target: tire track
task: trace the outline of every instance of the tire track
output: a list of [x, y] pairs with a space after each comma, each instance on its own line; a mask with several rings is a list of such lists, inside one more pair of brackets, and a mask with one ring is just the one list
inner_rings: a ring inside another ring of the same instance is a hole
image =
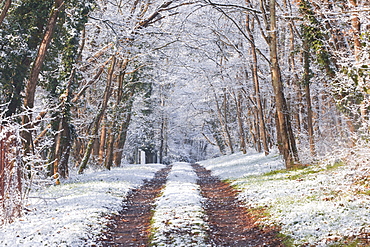
[[100, 240], [100, 246], [108, 247], [109, 246], [149, 246], [150, 227], [150, 223], [153, 213], [152, 211], [155, 198], [157, 198], [161, 192], [162, 188], [166, 182], [168, 174], [173, 166], [168, 166], [155, 173], [154, 178], [148, 181], [145, 181], [143, 185], [136, 189], [131, 190], [123, 203], [123, 209], [119, 214], [110, 216], [110, 223], [107, 225], [108, 229]]
[[191, 165], [199, 178], [197, 182], [201, 189], [201, 195], [206, 198], [204, 205], [204, 209], [208, 219], [209, 230], [208, 231], [208, 241], [211, 246], [223, 246], [244, 247], [251, 246], [255, 247], [260, 246], [284, 246], [281, 239], [276, 237], [278, 232], [276, 229], [270, 228], [261, 228], [256, 224], [256, 220], [250, 215], [244, 207], [242, 202], [237, 199], [237, 191], [231, 187], [228, 183], [222, 181], [218, 178], [211, 175], [211, 172], [198, 164]]

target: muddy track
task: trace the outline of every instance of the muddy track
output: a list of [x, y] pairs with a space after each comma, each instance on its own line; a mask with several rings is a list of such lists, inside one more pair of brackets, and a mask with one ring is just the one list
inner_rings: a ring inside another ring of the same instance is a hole
[[[203, 206], [209, 228], [207, 231], [207, 245], [218, 247], [225, 246], [229, 247], [266, 246], [272, 247], [277, 246], [284, 246], [281, 239], [276, 237], [278, 230], [271, 228], [262, 228], [256, 224], [256, 221], [253, 216], [249, 214], [243, 205], [237, 198], [237, 191], [227, 183], [212, 175], [210, 171], [197, 164], [193, 164], [192, 166], [198, 177], [197, 182], [201, 190], [201, 194], [205, 199]], [[150, 223], [153, 216], [154, 205], [154, 201], [160, 194], [172, 166], [169, 166], [157, 172], [152, 180], [144, 182], [142, 186], [131, 191], [123, 203], [123, 210], [117, 214], [109, 217], [110, 222], [104, 235], [99, 241], [98, 246], [150, 246]]]
[[256, 223], [256, 220], [247, 211], [243, 206], [242, 202], [237, 199], [237, 191], [231, 187], [228, 183], [222, 181], [218, 178], [211, 175], [211, 172], [198, 164], [192, 164], [193, 168], [199, 178], [197, 182], [201, 189], [201, 194], [206, 200], [204, 204], [204, 209], [208, 219], [209, 230], [208, 231], [208, 243], [212, 246], [237, 246], [244, 247], [251, 246], [255, 247], [260, 246], [284, 246], [281, 240], [276, 237], [277, 233], [276, 229], [264, 228], [259, 227]]
[[108, 230], [104, 233], [104, 237], [101, 238], [99, 242], [99, 246], [120, 246], [124, 247], [131, 246], [148, 246], [150, 233], [150, 223], [153, 213], [154, 201], [159, 195], [163, 187], [167, 180], [167, 176], [171, 169], [171, 166], [167, 166], [156, 173], [153, 179], [144, 182], [142, 186], [129, 192], [129, 194], [123, 202], [123, 209], [119, 214], [110, 216], [109, 218], [110, 222], [108, 225]]

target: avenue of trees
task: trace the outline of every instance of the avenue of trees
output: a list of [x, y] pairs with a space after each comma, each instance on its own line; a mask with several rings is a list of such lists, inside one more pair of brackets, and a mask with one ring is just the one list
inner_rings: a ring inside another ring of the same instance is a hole
[[241, 151], [246, 153], [252, 149], [268, 154], [277, 147], [284, 160], [287, 168], [309, 162], [336, 149], [351, 147], [369, 141], [370, 69], [370, 1], [364, 0], [127, 0], [1, 0], [0, 5], [0, 109], [1, 127], [0, 144], [2, 148], [0, 163], [0, 222], [18, 214], [16, 209], [5, 211], [13, 201], [16, 208], [27, 193], [27, 188], [37, 180], [67, 178], [72, 167], [82, 174], [88, 166], [97, 166], [109, 169], [124, 162], [137, 162], [138, 150], [156, 154], [159, 162], [194, 161]]

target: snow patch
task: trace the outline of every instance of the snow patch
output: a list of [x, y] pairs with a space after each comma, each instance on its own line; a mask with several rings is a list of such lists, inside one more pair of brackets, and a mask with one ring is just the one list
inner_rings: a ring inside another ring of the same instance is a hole
[[156, 246], [206, 246], [205, 241], [207, 225], [204, 221], [204, 216], [202, 206], [202, 198], [199, 192], [199, 187], [196, 183], [197, 177], [190, 164], [186, 163], [174, 163], [161, 197], [158, 198], [156, 202], [156, 206], [152, 224], [153, 234], [152, 244]]
[[120, 211], [122, 201], [130, 189], [138, 186], [142, 183], [144, 179], [151, 179], [157, 171], [165, 166], [152, 163], [151, 165], [127, 165], [122, 168], [115, 168], [110, 171], [102, 171], [93, 173], [74, 176], [64, 184], [57, 186], [51, 186], [45, 189], [31, 192], [27, 205], [28, 213], [13, 223], [1, 227], [0, 232], [0, 245], [13, 247], [20, 246], [24, 247], [43, 246], [89, 246], [94, 243], [106, 223], [105, 215]]

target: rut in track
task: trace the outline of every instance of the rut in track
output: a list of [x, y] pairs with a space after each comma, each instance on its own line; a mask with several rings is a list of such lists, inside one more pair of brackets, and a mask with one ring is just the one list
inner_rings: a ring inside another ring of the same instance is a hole
[[[281, 239], [276, 237], [278, 230], [271, 228], [261, 228], [256, 224], [256, 220], [250, 215], [237, 198], [237, 191], [228, 184], [216, 177], [211, 175], [211, 172], [198, 164], [191, 164], [198, 178], [197, 182], [200, 187], [201, 194], [205, 199], [203, 206], [209, 228], [206, 233], [207, 237], [207, 246], [218, 247], [225, 246], [230, 247], [267, 246], [271, 247], [280, 246], [284, 246]], [[123, 210], [117, 215], [110, 216], [110, 222], [107, 230], [99, 242], [99, 246], [150, 246], [150, 223], [153, 216], [154, 202], [156, 198], [160, 195], [161, 191], [167, 180], [167, 178], [172, 166], [168, 166], [157, 172], [152, 180], [146, 182], [140, 187], [131, 191], [124, 202]]]
[[168, 174], [171, 170], [171, 166], [167, 166], [156, 173], [153, 179], [144, 182], [142, 186], [137, 189], [133, 189], [129, 194], [123, 203], [123, 210], [117, 215], [110, 216], [110, 222], [108, 225], [108, 231], [105, 232], [105, 237], [100, 240], [100, 245], [108, 247], [113, 246], [120, 246], [124, 247], [131, 246], [148, 246], [150, 231], [150, 221], [153, 215], [152, 211], [155, 198], [159, 195], [164, 184], [166, 183]]
[[209, 230], [208, 231], [208, 241], [211, 246], [231, 246], [235, 247], [260, 246], [284, 246], [281, 240], [276, 237], [277, 233], [276, 229], [264, 228], [262, 229], [255, 224], [255, 221], [243, 206], [242, 202], [237, 199], [237, 191], [228, 184], [216, 177], [211, 175], [211, 172], [198, 164], [192, 164], [193, 168], [199, 178], [197, 182], [201, 189], [201, 194], [206, 200], [204, 204], [204, 209], [208, 219]]

